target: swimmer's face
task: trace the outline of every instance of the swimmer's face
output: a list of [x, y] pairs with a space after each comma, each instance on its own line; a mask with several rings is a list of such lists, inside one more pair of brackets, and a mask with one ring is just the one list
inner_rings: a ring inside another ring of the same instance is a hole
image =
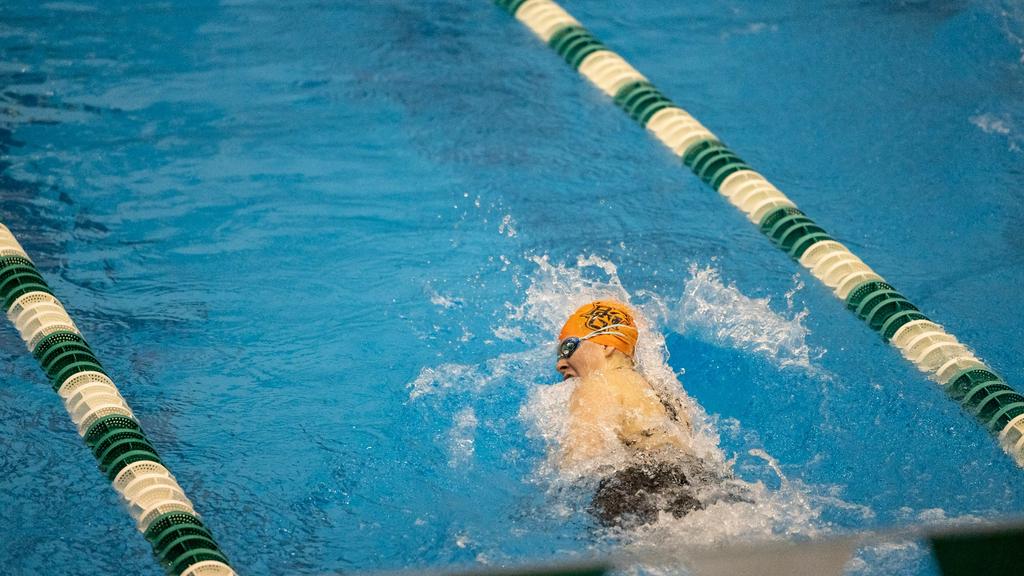
[[587, 340], [581, 341], [578, 347], [569, 358], [558, 359], [556, 363], [556, 369], [562, 376], [564, 380], [573, 377], [586, 378], [606, 365], [611, 352], [611, 347], [601, 345]]

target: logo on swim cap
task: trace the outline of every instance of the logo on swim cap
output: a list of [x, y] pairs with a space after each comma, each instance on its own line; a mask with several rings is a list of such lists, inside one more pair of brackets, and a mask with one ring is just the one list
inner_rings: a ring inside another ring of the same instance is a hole
[[634, 326], [633, 320], [630, 315], [623, 310], [599, 303], [593, 303], [593, 309], [581, 315], [585, 320], [585, 326], [593, 330], [598, 330], [613, 325], [621, 325]]

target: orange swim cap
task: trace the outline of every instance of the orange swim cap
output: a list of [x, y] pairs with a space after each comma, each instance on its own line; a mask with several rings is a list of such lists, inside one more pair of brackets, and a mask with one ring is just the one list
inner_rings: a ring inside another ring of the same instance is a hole
[[607, 329], [607, 333], [598, 334], [588, 339], [596, 343], [613, 347], [629, 357], [633, 356], [638, 336], [638, 330], [631, 313], [625, 305], [615, 301], [605, 300], [598, 300], [582, 306], [571, 315], [562, 328], [559, 337], [559, 341], [571, 336], [582, 338], [598, 330]]

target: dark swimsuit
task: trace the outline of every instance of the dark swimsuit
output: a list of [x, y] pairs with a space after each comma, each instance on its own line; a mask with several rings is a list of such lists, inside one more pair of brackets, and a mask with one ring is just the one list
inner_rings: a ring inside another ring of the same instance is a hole
[[[695, 510], [703, 509], [704, 505], [696, 496], [696, 485], [721, 484], [723, 479], [713, 472], [700, 460], [685, 453], [656, 455], [641, 452], [636, 454], [629, 465], [601, 478], [588, 511], [604, 526], [633, 526], [656, 522], [661, 511], [670, 513], [677, 519]], [[659, 394], [659, 398], [670, 418], [678, 423], [678, 413], [675, 406]]]
[[679, 518], [694, 510], [703, 509], [703, 504], [695, 497], [695, 489], [691, 480], [707, 474], [698, 460], [690, 458], [684, 463], [641, 457], [634, 463], [607, 476], [600, 481], [590, 506], [589, 512], [604, 526], [623, 526], [647, 524], [656, 521], [661, 510]]

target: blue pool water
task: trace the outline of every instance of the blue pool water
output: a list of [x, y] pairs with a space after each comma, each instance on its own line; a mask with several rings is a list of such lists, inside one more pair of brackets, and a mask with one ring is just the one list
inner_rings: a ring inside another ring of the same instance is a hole
[[[726, 543], [772, 536], [802, 538], [939, 521], [966, 522], [1024, 512], [1021, 474], [984, 431], [818, 283], [522, 26], [485, 0], [321, 2], [8, 2], [0, 6], [0, 220], [12, 229], [60, 297], [241, 574], [319, 574], [447, 565], [505, 565], [677, 542]], [[810, 10], [805, 2], [737, 0], [686, 2], [564, 0], [565, 8], [757, 168], [816, 220], [1016, 386], [1023, 387], [1024, 220], [1024, 10], [1010, 0], [836, 0]], [[580, 496], [554, 477], [546, 460], [566, 391], [552, 368], [553, 333], [568, 310], [596, 294], [630, 299], [646, 320], [644, 369], [680, 384], [696, 404], [702, 443], [759, 490], [757, 502], [624, 535], [594, 530]], [[160, 574], [159, 567], [12, 327], [0, 330], [5, 385], [0, 386], [0, 563], [8, 574]], [[934, 574], [924, 546], [904, 542], [862, 550], [848, 568], [855, 574]]]

